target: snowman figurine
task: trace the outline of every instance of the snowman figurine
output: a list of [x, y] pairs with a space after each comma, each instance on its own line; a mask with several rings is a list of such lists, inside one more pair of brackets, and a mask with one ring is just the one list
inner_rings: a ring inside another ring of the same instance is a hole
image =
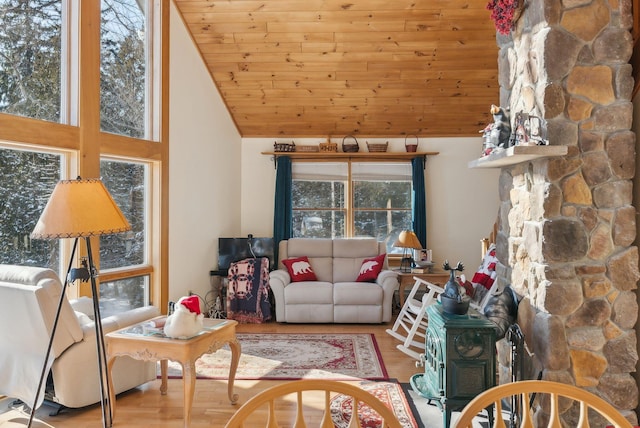
[[167, 318], [164, 328], [164, 332], [167, 337], [181, 339], [186, 339], [194, 336], [203, 329], [203, 324], [204, 314], [201, 314], [199, 298], [197, 295], [181, 297], [176, 303], [174, 312]]

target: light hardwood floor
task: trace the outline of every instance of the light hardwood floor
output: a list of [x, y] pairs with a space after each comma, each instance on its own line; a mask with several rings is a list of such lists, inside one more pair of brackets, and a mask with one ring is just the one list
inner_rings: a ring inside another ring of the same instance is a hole
[[[160, 382], [156, 380], [117, 397], [117, 411], [113, 427], [152, 428], [181, 427], [183, 414], [182, 379], [169, 380], [168, 394], [164, 396], [160, 395], [159, 388]], [[303, 325], [269, 323], [265, 324], [238, 324], [238, 332], [319, 333], [374, 333], [390, 378], [394, 378], [401, 382], [408, 382], [411, 376], [424, 370], [416, 367], [414, 360], [395, 348], [399, 341], [386, 334], [385, 330], [391, 327], [392, 323], [380, 325]], [[192, 410], [192, 427], [224, 427], [225, 423], [238, 407], [254, 394], [281, 381], [240, 380], [235, 382], [235, 390], [241, 398], [236, 406], [228, 402], [226, 381], [197, 379], [195, 394]], [[47, 416], [51, 409], [43, 405], [37, 412], [38, 423], [34, 423], [32, 427], [81, 428], [102, 428], [100, 405], [96, 405], [85, 409], [66, 411], [55, 417]], [[29, 416], [13, 410], [0, 414], [0, 428], [25, 426]], [[310, 403], [313, 408], [313, 397]]]

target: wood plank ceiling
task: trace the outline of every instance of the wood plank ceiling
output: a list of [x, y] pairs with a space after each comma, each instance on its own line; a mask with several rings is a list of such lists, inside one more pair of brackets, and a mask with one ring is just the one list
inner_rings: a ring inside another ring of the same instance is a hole
[[341, 138], [346, 135], [374, 137], [401, 137], [412, 133], [422, 137], [453, 136], [476, 136], [490, 120], [489, 105], [499, 103], [496, 33], [484, 0], [174, 0], [240, 132], [243, 137], [326, 137]]

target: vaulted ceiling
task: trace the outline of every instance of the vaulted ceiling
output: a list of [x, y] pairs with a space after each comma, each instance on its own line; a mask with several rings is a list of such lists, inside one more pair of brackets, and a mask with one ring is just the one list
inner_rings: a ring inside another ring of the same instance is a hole
[[399, 137], [410, 134], [426, 137], [447, 136], [476, 136], [490, 120], [489, 105], [499, 103], [496, 33], [483, 0], [174, 0], [227, 106], [242, 137], [341, 137], [348, 135], [375, 137]]

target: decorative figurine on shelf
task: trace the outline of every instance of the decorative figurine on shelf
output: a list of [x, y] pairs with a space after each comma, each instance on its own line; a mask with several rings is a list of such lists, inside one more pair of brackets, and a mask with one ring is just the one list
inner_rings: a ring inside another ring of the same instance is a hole
[[546, 127], [546, 122], [539, 117], [522, 112], [518, 112], [515, 116], [514, 125], [514, 131], [512, 137], [512, 145], [518, 145], [525, 146], [544, 145], [548, 144], [543, 135]]
[[488, 125], [480, 132], [483, 133], [483, 149], [482, 156], [487, 156], [493, 152], [505, 149], [510, 146], [511, 128], [509, 113], [507, 109], [492, 104], [490, 111], [494, 118], [494, 122]]
[[468, 310], [470, 302], [470, 297], [460, 292], [459, 284], [455, 275], [456, 271], [462, 272], [464, 268], [463, 264], [459, 261], [455, 267], [450, 266], [448, 261], [445, 261], [442, 269], [450, 271], [450, 277], [444, 288], [444, 292], [441, 294], [440, 299], [444, 312], [449, 314], [460, 315], [466, 314]]

